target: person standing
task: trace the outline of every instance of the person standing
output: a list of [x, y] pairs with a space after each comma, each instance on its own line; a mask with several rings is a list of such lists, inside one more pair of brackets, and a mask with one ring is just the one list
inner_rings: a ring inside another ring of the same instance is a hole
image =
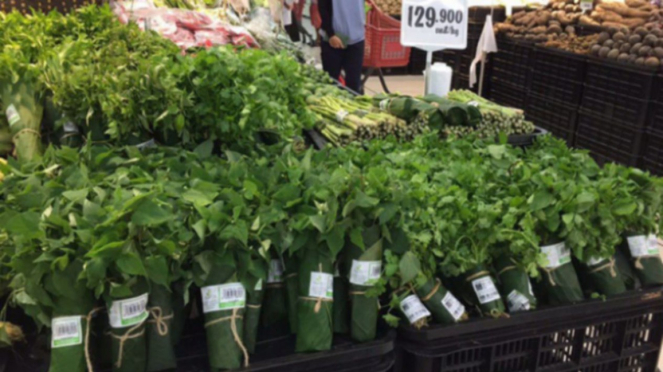
[[342, 70], [345, 74], [345, 81], [347, 87], [357, 92], [362, 93], [361, 75], [364, 57], [366, 16], [364, 6], [364, 0], [318, 0], [318, 8], [322, 22], [321, 31], [322, 40], [321, 47], [323, 68], [333, 79], [338, 79]]

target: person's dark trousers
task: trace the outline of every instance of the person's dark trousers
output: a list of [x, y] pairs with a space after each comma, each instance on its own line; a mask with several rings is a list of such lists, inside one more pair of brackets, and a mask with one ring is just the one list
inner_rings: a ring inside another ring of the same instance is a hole
[[348, 46], [344, 49], [338, 49], [332, 48], [328, 42], [322, 41], [321, 46], [323, 68], [333, 79], [338, 79], [342, 70], [345, 74], [344, 78], [347, 87], [359, 93], [363, 93], [361, 78], [364, 55], [365, 42], [363, 41]]
[[291, 15], [292, 19], [292, 24], [285, 26], [284, 27], [288, 34], [290, 38], [293, 42], [300, 42], [301, 38], [299, 30], [299, 25], [297, 19], [295, 18], [295, 14], [293, 10]]

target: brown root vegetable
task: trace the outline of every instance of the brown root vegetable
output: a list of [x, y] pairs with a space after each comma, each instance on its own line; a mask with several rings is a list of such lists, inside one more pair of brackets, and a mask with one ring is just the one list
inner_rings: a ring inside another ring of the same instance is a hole
[[619, 31], [614, 34], [613, 33], [612, 39], [616, 41], [627, 41], [627, 37], [626, 36], [623, 32]]
[[639, 35], [643, 38], [647, 36], [649, 32], [647, 30], [645, 27], [640, 27], [636, 26], [634, 32], [634, 33]]
[[649, 67], [658, 67], [660, 66], [660, 62], [659, 58], [655, 57], [649, 57], [645, 59], [644, 64]]
[[569, 34], [571, 35], [575, 35], [576, 34], [575, 27], [570, 25], [568, 27], [567, 25], [564, 31]]
[[546, 29], [545, 32], [547, 34], [558, 34], [562, 32], [562, 31], [561, 27], [554, 25], [556, 26], [551, 26]]
[[603, 47], [600, 48], [598, 55], [599, 57], [603, 58], [607, 57], [607, 56], [611, 49], [608, 47], [603, 46]]
[[627, 8], [625, 12], [625, 16], [627, 17], [634, 18], [641, 18], [645, 19], [649, 17], [652, 13], [649, 11], [631, 8]]
[[601, 18], [604, 22], [606, 21], [611, 22], [622, 23], [623, 17], [620, 15], [614, 12], [610, 11], [604, 11], [601, 15], [600, 14]]
[[609, 33], [604, 31], [599, 34], [598, 41], [599, 43], [603, 43], [611, 38]]
[[602, 26], [607, 27], [613, 27], [619, 30], [628, 29], [629, 27], [623, 23], [621, 23], [605, 21], [605, 22], [602, 23]]
[[532, 28], [529, 32], [536, 35], [546, 33], [547, 28], [545, 27], [547, 26], [539, 26]]
[[642, 41], [642, 37], [640, 35], [636, 34], [633, 34], [628, 37], [628, 41], [630, 44], [634, 44], [638, 43]]
[[601, 45], [598, 44], [594, 44], [590, 49], [590, 53], [593, 55], [598, 56], [599, 54], [600, 48], [601, 50]]
[[618, 56], [617, 60], [621, 62], [628, 62], [629, 58], [629, 55], [626, 53], [622, 53]]
[[663, 35], [663, 31], [662, 31], [659, 29], [652, 29], [651, 31], [650, 29], [650, 34], [656, 36], [657, 38], [661, 38]]
[[655, 46], [658, 39], [655, 35], [649, 34], [643, 40], [643, 44], [650, 46]]
[[600, 9], [604, 11], [611, 11], [618, 14], [622, 16], [626, 15], [629, 8], [624, 4], [623, 3], [609, 2], [605, 2], [600, 4], [596, 9]]
[[600, 23], [594, 20], [590, 17], [586, 15], [581, 15], [579, 18], [579, 23], [583, 25], [600, 26]]
[[639, 56], [646, 57], [648, 56], [652, 49], [650, 46], [645, 46], [647, 45], [643, 46], [639, 49], [638, 54]]
[[617, 59], [617, 58], [619, 55], [620, 54], [618, 49], [613, 49], [607, 54], [607, 58], [612, 59]]
[[638, 65], [644, 65], [645, 59], [644, 57], [639, 57], [635, 60], [635, 64]]
[[655, 47], [653, 50], [653, 55], [659, 58], [659, 59], [663, 58], [663, 47]]
[[613, 40], [609, 39], [605, 41], [602, 45], [609, 48], [613, 48], [615, 43]]
[[551, 13], [548, 11], [542, 11], [535, 17], [536, 25], [540, 26], [544, 26], [548, 24], [548, 22], [551, 18]]
[[630, 51], [630, 54], [638, 55], [640, 48], [644, 45], [641, 43], [638, 43], [634, 44]]
[[621, 53], [629, 53], [631, 49], [631, 44], [627, 43], [623, 43], [620, 47], [620, 49], [619, 49]]
[[[638, 28], [636, 27], [642, 26], [646, 23], [646, 19], [636, 18], [624, 18], [620, 23], [630, 28]], [[643, 26], [643, 29], [645, 30], [645, 34], [646, 36], [646, 30]], [[644, 36], [644, 35], [640, 35], [643, 36]]]
[[630, 56], [629, 54], [628, 62], [631, 63], [635, 63], [635, 61], [636, 61], [638, 57], [635, 55], [631, 54]]
[[638, 8], [643, 7], [648, 5], [648, 2], [644, 0], [626, 0], [625, 3], [628, 7], [633, 8]]

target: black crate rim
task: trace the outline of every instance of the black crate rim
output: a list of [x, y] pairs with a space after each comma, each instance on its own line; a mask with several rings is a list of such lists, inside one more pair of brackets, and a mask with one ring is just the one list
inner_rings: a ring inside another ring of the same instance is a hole
[[566, 58], [574, 59], [579, 61], [583, 61], [583, 62], [587, 60], [587, 55], [579, 54], [556, 48], [547, 47], [539, 44], [533, 46], [535, 53], [540, 53], [556, 55]]
[[599, 66], [604, 66], [614, 68], [619, 68], [630, 72], [637, 73], [644, 75], [652, 75], [652, 79], [656, 74], [656, 73], [661, 71], [661, 67], [655, 68], [651, 68], [644, 66], [640, 66], [628, 63], [616, 61], [591, 55], [586, 56], [588, 63]]

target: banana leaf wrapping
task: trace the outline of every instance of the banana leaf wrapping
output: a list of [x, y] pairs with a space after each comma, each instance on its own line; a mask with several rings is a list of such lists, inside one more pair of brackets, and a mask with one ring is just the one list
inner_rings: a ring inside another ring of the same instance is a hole
[[[147, 364], [147, 347], [146, 326], [147, 324], [146, 319], [137, 324], [120, 328], [110, 327], [110, 333], [112, 340], [112, 356], [113, 366], [112, 370], [118, 372], [125, 372], [142, 371], [146, 370]], [[139, 280], [136, 284], [131, 287], [132, 296], [120, 299], [113, 299], [113, 301], [132, 299], [148, 293], [149, 289], [146, 280]], [[110, 319], [112, 324], [113, 318], [111, 314]]]
[[350, 314], [348, 293], [350, 285], [349, 286], [348, 279], [339, 274], [334, 277], [334, 282], [333, 286], [334, 290], [333, 315], [333, 321], [334, 333], [341, 334], [348, 334], [350, 331]]
[[509, 312], [526, 311], [535, 309], [537, 305], [537, 300], [534, 295], [529, 277], [525, 271], [517, 267], [511, 259], [505, 256], [500, 256], [495, 261], [494, 265], [497, 272], [502, 296], [506, 301]]
[[54, 104], [51, 95], [47, 95], [45, 99], [42, 123], [42, 127], [49, 131], [50, 142], [62, 146], [75, 147], [79, 147], [83, 145], [83, 136], [77, 126], [71, 122], [67, 121], [62, 114]]
[[434, 95], [428, 95], [421, 97], [421, 100], [429, 103], [437, 108], [443, 116], [446, 125], [455, 126], [476, 126], [480, 123], [482, 116], [478, 108], [473, 106], [453, 101]]
[[41, 156], [42, 152], [41, 137], [41, 125], [43, 114], [43, 106], [36, 90], [36, 83], [28, 78], [21, 78], [17, 83], [2, 82], [2, 96], [1, 98], [15, 147], [16, 156], [21, 161], [29, 161]]
[[650, 286], [663, 285], [663, 263], [661, 260], [657, 237], [653, 235], [646, 236], [641, 234], [628, 234], [622, 244], [622, 250], [628, 255], [631, 260], [634, 271], [644, 287]]
[[[54, 303], [52, 328], [57, 327], [71, 328], [72, 321], [79, 325], [77, 336], [66, 339], [57, 339], [53, 338], [49, 372], [83, 372], [87, 370], [86, 354], [85, 349], [90, 346], [88, 329], [91, 325], [92, 314], [94, 306], [94, 300], [92, 292], [87, 289], [82, 281], [73, 280], [66, 285], [74, 290], [68, 291], [68, 295], [53, 299]], [[66, 270], [75, 275], [66, 275], [71, 279], [77, 278], [77, 273], [81, 271], [72, 264]], [[69, 340], [75, 340], [75, 342], [66, 342]]]
[[334, 269], [332, 259], [329, 254], [321, 251], [323, 247], [306, 249], [300, 257], [298, 274], [299, 280], [298, 323], [296, 339], [296, 352], [308, 352], [323, 351], [331, 349], [333, 336], [332, 313], [333, 301], [333, 273]]
[[253, 291], [247, 291], [247, 304], [245, 312], [244, 327], [244, 343], [249, 353], [254, 353], [257, 340], [258, 327], [260, 321], [261, 309], [264, 296], [263, 282], [261, 279]]
[[633, 268], [632, 268], [628, 258], [622, 249], [617, 249], [614, 256], [616, 263], [616, 265], [627, 289], [632, 290], [641, 288], [641, 283], [638, 277], [635, 273]]
[[215, 264], [210, 273], [203, 288], [201, 288], [209, 361], [212, 370], [236, 369], [248, 365], [248, 352], [243, 343], [243, 336], [245, 307], [217, 310], [215, 306], [221, 297], [220, 291], [216, 289], [218, 285], [238, 283], [234, 268], [224, 265]]
[[477, 308], [483, 315], [495, 317], [502, 317], [505, 311], [505, 306], [493, 279], [490, 273], [482, 266], [480, 265], [475, 268], [464, 273], [454, 279], [456, 289], [466, 303]]
[[297, 259], [294, 257], [285, 257], [285, 281], [287, 301], [287, 308], [290, 330], [292, 334], [297, 334], [297, 306], [299, 294], [298, 274]]
[[95, 331], [95, 335], [92, 339], [96, 345], [96, 353], [91, 353], [94, 356], [95, 364], [106, 367], [110, 367], [113, 362], [113, 354], [112, 350], [113, 346], [113, 339], [110, 335], [109, 317], [107, 311], [104, 311], [97, 313], [96, 317], [92, 324]]
[[468, 315], [464, 306], [456, 298], [453, 294], [444, 287], [439, 279], [429, 279], [426, 283], [415, 290], [422, 302], [430, 312], [435, 322], [442, 325], [454, 324], [468, 319]]
[[187, 306], [185, 303], [185, 296], [188, 290], [186, 282], [184, 280], [180, 280], [173, 283], [172, 287], [173, 291], [173, 300], [172, 304], [174, 317], [171, 323], [171, 340], [174, 346], [178, 344], [183, 332], [186, 321], [186, 310]]
[[263, 302], [263, 308], [261, 312], [261, 319], [263, 327], [270, 327], [288, 320], [287, 295], [284, 280], [284, 269], [280, 262], [280, 258], [271, 259], [270, 271], [267, 282], [264, 286], [265, 290]]
[[609, 296], [619, 294], [626, 291], [626, 286], [617, 266], [615, 258], [611, 257], [611, 258], [600, 260], [592, 260], [588, 263], [580, 265], [580, 269], [584, 272], [584, 276], [594, 290], [604, 295]]
[[364, 243], [367, 248], [365, 251], [351, 243], [346, 249], [347, 257], [350, 266], [349, 276], [351, 303], [351, 338], [358, 342], [367, 342], [375, 339], [379, 312], [379, 303], [377, 298], [367, 296], [366, 292], [378, 281], [381, 275], [381, 267], [383, 255], [382, 241], [380, 237], [380, 230], [378, 225], [364, 229], [362, 234]]
[[175, 369], [177, 364], [173, 347], [172, 334], [172, 326], [174, 318], [173, 301], [173, 294], [170, 289], [161, 285], [155, 283], [151, 283], [151, 287], [149, 300], [150, 318], [147, 322], [147, 343], [148, 347], [147, 372]]
[[571, 260], [570, 252], [563, 242], [556, 242], [551, 244], [545, 245], [540, 249], [548, 256], [549, 263], [547, 267], [541, 267], [543, 276], [542, 280], [545, 287], [549, 304], [553, 305], [573, 303], [584, 300], [582, 288], [579, 282], [578, 276]]

